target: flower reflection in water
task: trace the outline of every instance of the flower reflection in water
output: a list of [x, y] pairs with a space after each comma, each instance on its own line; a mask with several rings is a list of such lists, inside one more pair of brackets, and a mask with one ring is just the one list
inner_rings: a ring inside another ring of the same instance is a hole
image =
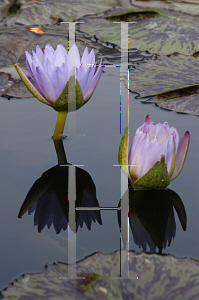
[[[129, 190], [129, 221], [131, 230], [133, 234], [133, 238], [136, 245], [137, 245], [145, 251], [147, 250], [147, 244], [149, 247], [149, 252], [154, 253], [157, 247], [159, 250], [159, 254], [161, 254], [163, 249], [164, 249], [171, 244], [172, 239], [174, 239], [176, 232], [176, 226], [173, 207], [175, 209], [183, 229], [185, 232], [186, 228], [187, 218], [185, 209], [183, 204], [179, 196], [173, 191], [169, 189], [165, 190], [147, 190], [135, 191], [131, 188], [127, 190]], [[121, 224], [121, 218], [118, 210], [118, 216], [119, 224]]]
[[[49, 229], [53, 223], [53, 225], [57, 234], [62, 230], [66, 230], [68, 226], [69, 212], [68, 190], [69, 172], [70, 164], [67, 163], [63, 147], [62, 141], [58, 140], [59, 146], [56, 150], [58, 155], [58, 163], [64, 163], [64, 165], [57, 165], [43, 173], [41, 177], [35, 181], [35, 182], [28, 193], [18, 215], [20, 219], [27, 210], [29, 214], [34, 213], [34, 225], [38, 227], [38, 231], [41, 232], [46, 225]], [[83, 169], [75, 167], [76, 175], [76, 207], [100, 207], [96, 197], [96, 190], [95, 185], [90, 175]], [[100, 210], [82, 210], [76, 212], [76, 231], [80, 226], [82, 229], [84, 222], [90, 231], [91, 229], [91, 223], [96, 221], [100, 224], [102, 224], [100, 213]]]

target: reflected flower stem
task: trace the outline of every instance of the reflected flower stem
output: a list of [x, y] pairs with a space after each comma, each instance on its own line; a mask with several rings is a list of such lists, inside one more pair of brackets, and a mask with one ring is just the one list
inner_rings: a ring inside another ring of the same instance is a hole
[[63, 143], [64, 142], [60, 139], [53, 139], [56, 152], [57, 156], [58, 164], [60, 165], [64, 165], [68, 164], [64, 148]]
[[64, 128], [67, 115], [67, 111], [58, 111], [58, 114], [57, 121], [53, 137], [54, 140], [58, 140], [62, 138]]

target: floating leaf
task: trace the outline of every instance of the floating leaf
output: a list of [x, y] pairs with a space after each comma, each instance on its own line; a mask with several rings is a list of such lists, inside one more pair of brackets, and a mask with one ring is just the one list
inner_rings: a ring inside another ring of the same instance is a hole
[[[94, 299], [98, 300], [105, 299], [136, 299], [140, 300], [145, 299], [160, 299], [181, 300], [198, 299], [199, 295], [199, 262], [189, 258], [179, 259], [170, 255], [166, 256], [162, 256], [155, 254], [147, 254], [143, 253], [138, 255], [129, 251], [129, 266], [128, 263], [128, 255], [127, 251], [118, 251], [113, 254], [107, 254], [97, 253], [83, 260], [76, 264], [76, 279], [68, 277], [68, 265], [60, 263], [55, 263], [52, 265], [47, 265], [45, 272], [38, 274], [26, 274], [2, 292], [4, 299], [20, 300], [25, 299], [66, 299], [66, 294], [68, 300], [81, 299], [81, 300], [90, 299]], [[120, 277], [120, 257], [121, 259], [121, 269], [126, 273], [126, 277]], [[128, 276], [128, 266], [129, 268], [129, 279]]]
[[181, 113], [187, 113], [199, 116], [199, 85], [195, 85], [197, 86], [193, 86], [174, 90], [158, 94], [158, 95], [148, 100], [142, 102], [145, 102], [143, 103], [150, 102], [155, 103], [160, 107], [166, 109], [175, 111]]
[[168, 2], [164, 0], [147, 1], [137, 0], [131, 0], [131, 3], [137, 7], [141, 8], [143, 7], [146, 9], [167, 9], [172, 11], [181, 12], [188, 14], [193, 14], [191, 15], [199, 16], [199, 9], [198, 2], [197, 0], [175, 1], [168, 1]]
[[147, 63], [138, 65], [130, 73], [130, 90], [139, 93], [140, 97], [150, 97], [156, 95], [158, 96], [142, 102], [151, 102], [155, 103], [162, 108], [173, 110], [177, 112], [199, 115], [199, 87], [198, 83], [199, 57], [190, 57], [179, 55], [173, 55], [169, 57], [160, 57], [156, 60], [151, 60]]
[[1, 97], [4, 93], [6, 88], [7, 89], [9, 86], [9, 76], [1, 72], [0, 75], [0, 95]]
[[169, 57], [166, 56], [162, 57], [158, 57], [157, 60], [150, 60], [149, 62], [144, 64], [136, 65], [136, 68], [131, 70], [129, 77], [129, 86], [130, 90], [139, 93], [140, 97], [144, 97], [156, 95], [159, 93], [163, 92], [193, 85], [199, 84], [198, 76], [199, 72], [199, 57], [191, 57], [180, 55], [172, 55]]
[[43, 25], [47, 24], [51, 25], [56, 23], [60, 18], [65, 21], [72, 21], [77, 20], [81, 17], [85, 15], [89, 15], [98, 14], [103, 12], [114, 7], [119, 2], [116, 0], [100, 0], [102, 1], [94, 0], [59, 0], [55, 1], [51, 0], [47, 1], [32, 1], [24, 0], [19, 7], [15, 9], [12, 13], [9, 13], [10, 4], [0, 6], [0, 11], [3, 10], [5, 16], [6, 14], [6, 19], [4, 20], [4, 24], [9, 25], [17, 23], [28, 25]]
[[[151, 14], [147, 13], [142, 14], [141, 17], [139, 12], [139, 22], [132, 24], [128, 24], [129, 42], [129, 48], [136, 48], [140, 50], [158, 54], [171, 54], [177, 52], [187, 55], [191, 55], [199, 50], [199, 43], [198, 39], [199, 31], [199, 27], [197, 19], [195, 17], [195, 22], [181, 21], [174, 19], [166, 18], [160, 14], [151, 12]], [[91, 19], [87, 19], [85, 23], [80, 25], [80, 30], [92, 36], [96, 35], [101, 41], [113, 43], [121, 46], [121, 24], [114, 24], [114, 18], [111, 22], [105, 19]], [[132, 17], [137, 21], [135, 13]], [[130, 18], [129, 14], [128, 18]]]

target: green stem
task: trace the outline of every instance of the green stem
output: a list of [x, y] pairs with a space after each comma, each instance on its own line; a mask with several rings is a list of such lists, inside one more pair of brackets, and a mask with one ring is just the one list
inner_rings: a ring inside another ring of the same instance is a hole
[[67, 111], [58, 111], [58, 114], [57, 121], [53, 137], [54, 140], [61, 139], [62, 137], [64, 128], [67, 115]]

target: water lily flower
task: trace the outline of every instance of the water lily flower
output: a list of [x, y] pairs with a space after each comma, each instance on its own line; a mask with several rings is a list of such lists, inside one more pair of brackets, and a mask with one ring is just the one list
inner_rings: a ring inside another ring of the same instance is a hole
[[87, 47], [85, 49], [81, 59], [79, 53], [77, 46], [74, 44], [68, 52], [66, 50], [61, 44], [57, 46], [56, 51], [49, 43], [42, 51], [39, 46], [36, 47], [36, 52], [32, 51], [32, 55], [27, 51], [25, 52], [27, 67], [29, 75], [35, 83], [35, 88], [20, 68], [18, 63], [15, 65], [16, 69], [27, 88], [39, 101], [54, 108], [58, 113], [58, 117], [63, 121], [58, 121], [65, 124], [64, 118], [69, 110], [70, 101], [68, 101], [69, 95], [69, 89], [74, 92], [74, 97], [76, 97], [76, 103], [75, 108], [71, 106], [70, 111], [79, 109], [82, 106], [90, 99], [96, 87], [102, 72], [102, 59], [96, 72], [96, 67], [95, 54], [93, 48], [89, 54]]
[[137, 129], [137, 130], [128, 155], [128, 144], [129, 140], [128, 133], [128, 128], [125, 129], [123, 137], [120, 144], [118, 159], [122, 169], [125, 174], [129, 179], [131, 184], [134, 189], [159, 189], [166, 188], [172, 180], [174, 180], [180, 173], [184, 164], [189, 145], [190, 133], [187, 131], [179, 143], [179, 135], [175, 127], [170, 128], [167, 122], [163, 123], [164, 124], [159, 123], [155, 126], [149, 115], [146, 118], [145, 123]]

